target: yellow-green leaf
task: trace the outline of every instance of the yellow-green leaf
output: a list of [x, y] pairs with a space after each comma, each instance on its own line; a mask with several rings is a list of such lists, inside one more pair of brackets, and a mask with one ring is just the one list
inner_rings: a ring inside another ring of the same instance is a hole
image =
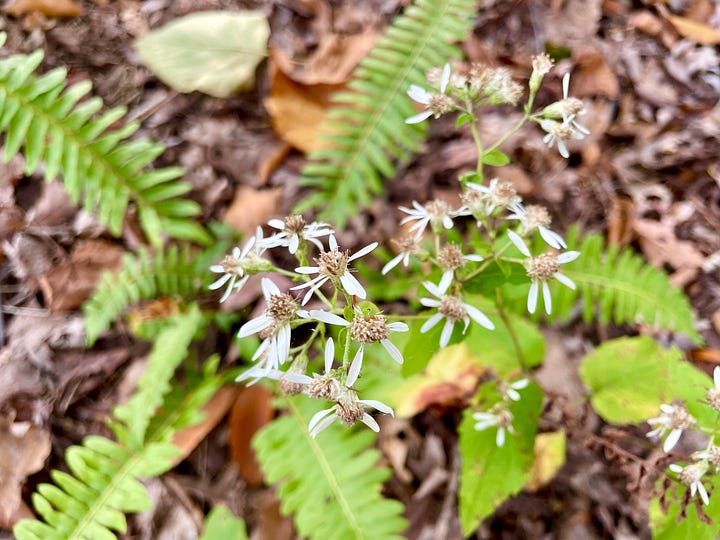
[[227, 97], [241, 90], [251, 88], [255, 81], [254, 73], [258, 64], [266, 55], [267, 40], [269, 36], [269, 26], [265, 15], [257, 11], [208, 11], [195, 13], [175, 20], [137, 40], [135, 46], [144, 64], [166, 84], [181, 92], [201, 91], [215, 97]]

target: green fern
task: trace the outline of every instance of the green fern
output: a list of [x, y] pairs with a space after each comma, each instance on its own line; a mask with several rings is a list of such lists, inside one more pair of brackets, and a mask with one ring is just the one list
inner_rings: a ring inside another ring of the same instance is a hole
[[340, 105], [330, 111], [321, 131], [326, 146], [309, 154], [309, 163], [303, 168], [301, 184], [314, 188], [315, 192], [298, 206], [298, 211], [316, 207], [322, 216], [342, 228], [351, 212], [369, 204], [372, 195], [382, 191], [382, 179], [393, 177], [396, 172], [392, 160], [406, 160], [410, 153], [417, 150], [426, 132], [426, 124], [407, 125], [404, 120], [417, 112], [406, 93], [411, 84], [424, 84], [427, 70], [444, 64], [462, 53], [452, 42], [464, 40], [472, 28], [471, 20], [476, 10], [476, 0], [419, 0], [396, 19], [357, 68], [349, 85], [350, 91], [336, 93], [332, 99]]
[[[619, 250], [617, 246], [609, 246], [606, 250], [604, 236], [597, 234], [586, 234], [581, 239], [577, 227], [572, 227], [568, 233], [568, 248], [581, 252], [580, 258], [562, 267], [562, 272], [573, 280], [578, 288], [574, 291], [555, 282], [551, 283], [553, 310], [551, 318], [555, 320], [567, 320], [571, 315], [578, 299], [582, 299], [582, 317], [587, 323], [599, 319], [600, 323], [632, 324], [641, 323], [658, 330], [667, 330], [683, 334], [699, 344], [703, 339], [695, 328], [693, 311], [687, 298], [681, 289], [673, 286], [664, 272], [646, 263], [642, 257], [630, 249]], [[524, 299], [516, 296], [513, 306], [520, 311], [525, 311]]]
[[253, 443], [268, 482], [280, 482], [278, 493], [284, 513], [294, 513], [296, 526], [300, 536], [323, 540], [373, 540], [400, 539], [399, 534], [407, 525], [401, 514], [404, 507], [397, 501], [383, 498], [380, 494], [382, 483], [390, 474], [389, 469], [376, 467], [380, 453], [369, 448], [375, 437], [372, 432], [364, 429], [350, 430], [338, 426], [330, 427], [315, 439], [311, 438], [307, 429], [308, 420], [317, 409], [314, 402], [303, 396], [287, 400], [290, 414], [273, 421], [256, 436]]
[[173, 245], [163, 251], [159, 251], [153, 256], [144, 248], [140, 250], [137, 256], [125, 254], [121, 270], [116, 275], [109, 272], [104, 273], [99, 285], [83, 306], [85, 317], [87, 343], [90, 347], [102, 332], [106, 330], [127, 307], [144, 299], [151, 299], [161, 296], [179, 296], [186, 298], [202, 289], [205, 280], [209, 279], [207, 268], [211, 259], [215, 257], [216, 248], [203, 252], [200, 256], [194, 255], [189, 246], [180, 247]]
[[[186, 355], [189, 341], [205, 322], [198, 308], [194, 307], [186, 314], [174, 317], [155, 343], [149, 359], [149, 366], [139, 383], [139, 390], [125, 408], [126, 415], [119, 406], [114, 410], [119, 420], [110, 424], [119, 442], [98, 436], [87, 436], [81, 445], [68, 448], [65, 455], [70, 474], [56, 470], [50, 474], [55, 484], [41, 484], [33, 496], [33, 503], [42, 520], [20, 520], [13, 530], [17, 540], [115, 540], [115, 532], [125, 533], [127, 529], [125, 514], [150, 509], [153, 505], [138, 478], [160, 475], [171, 468], [180, 451], [170, 442], [176, 431], [202, 420], [201, 408], [225, 380], [214, 373], [219, 363], [217, 355], [206, 361], [202, 374], [188, 377], [186, 387], [178, 386], [168, 393], [169, 383], [178, 364]], [[140, 399], [148, 399], [145, 411], [140, 405]]]
[[6, 161], [18, 153], [23, 145], [27, 175], [35, 172], [44, 161], [44, 178], [50, 182], [60, 175], [73, 202], [80, 202], [87, 211], [96, 210], [100, 220], [107, 224], [111, 234], [121, 235], [125, 213], [130, 201], [134, 201], [142, 227], [150, 240], [159, 246], [163, 235], [209, 243], [210, 238], [207, 232], [190, 218], [199, 214], [200, 206], [193, 201], [177, 198], [191, 190], [190, 184], [178, 180], [184, 172], [179, 166], [151, 170], [147, 166], [164, 151], [163, 145], [144, 139], [128, 139], [139, 127], [138, 122], [129, 122], [118, 128], [112, 128], [127, 112], [122, 106], [98, 114], [104, 105], [98, 96], [82, 100], [92, 87], [88, 80], [67, 87], [67, 71], [60, 67], [40, 76], [34, 74], [44, 57], [41, 50], [28, 55], [14, 55], [0, 60], [0, 131], [6, 134], [4, 156]]

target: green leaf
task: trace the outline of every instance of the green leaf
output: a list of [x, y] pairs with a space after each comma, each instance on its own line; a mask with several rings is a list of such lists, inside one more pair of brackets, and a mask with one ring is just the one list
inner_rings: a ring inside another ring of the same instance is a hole
[[[507, 433], [503, 448], [496, 447], [497, 428], [492, 427], [481, 431], [474, 430], [476, 421], [472, 417], [473, 409], [465, 409], [459, 428], [459, 444], [462, 461], [460, 475], [459, 508], [462, 531], [465, 536], [469, 536], [478, 526], [483, 519], [489, 515], [510, 496], [520, 491], [530, 477], [534, 459], [534, 442], [542, 404], [542, 392], [536, 384], [531, 384], [521, 391], [521, 400], [510, 404], [515, 434]], [[480, 389], [479, 395], [487, 394], [489, 384]]]
[[[406, 377], [419, 372], [425, 368], [432, 357], [438, 350], [441, 331], [444, 323], [442, 321], [433, 328], [425, 333], [421, 333], [420, 329], [426, 320], [413, 320], [408, 323], [409, 329], [407, 341], [403, 350], [403, 354], [404, 362], [401, 368], [402, 375]], [[432, 315], [432, 312], [424, 312], [428, 317]]]
[[717, 538], [720, 521], [720, 478], [716, 476], [708, 476], [703, 478], [706, 489], [710, 495], [709, 504], [701, 508], [712, 521], [712, 525], [700, 520], [697, 514], [697, 508], [691, 503], [685, 512], [685, 517], [677, 518], [682, 510], [680, 500], [686, 487], [679, 485], [674, 485], [670, 490], [675, 490], [675, 494], [668, 495], [671, 501], [666, 514], [662, 511], [658, 499], [653, 499], [649, 508], [650, 526], [653, 533], [652, 540], [713, 540]]
[[248, 538], [244, 521], [240, 518], [233, 515], [231, 511], [225, 506], [221, 505], [213, 508], [207, 516], [204, 531], [199, 540], [246, 540]]
[[227, 97], [241, 90], [251, 88], [255, 82], [254, 73], [258, 64], [266, 55], [269, 26], [265, 15], [258, 11], [209, 11], [194, 13], [173, 21], [158, 29], [152, 31], [135, 42], [135, 46], [141, 59], [155, 75], [171, 87], [181, 92], [201, 91], [215, 97]]
[[707, 376], [682, 359], [682, 352], [676, 348], [666, 349], [648, 337], [627, 337], [605, 342], [583, 360], [580, 370], [582, 381], [591, 391], [591, 403], [600, 416], [609, 423], [622, 424], [633, 424], [640, 423], [659, 414], [659, 406], [679, 398], [685, 400], [689, 412], [698, 419], [714, 420], [714, 412], [700, 401], [704, 398], [705, 391], [713, 384]]
[[492, 150], [485, 152], [482, 156], [482, 163], [487, 165], [494, 166], [502, 166], [507, 165], [510, 161], [509, 157], [505, 154], [499, 150]]
[[268, 483], [278, 483], [277, 493], [281, 503], [281, 509], [284, 514], [293, 513], [297, 530], [300, 536], [320, 540], [364, 539], [369, 540], [401, 540], [400, 532], [408, 525], [402, 517], [403, 507], [398, 501], [383, 498], [381, 494], [383, 483], [391, 474], [387, 467], [377, 467], [380, 453], [371, 447], [375, 439], [375, 434], [361, 425], [353, 429], [334, 423], [315, 438], [310, 437], [307, 427], [310, 417], [324, 405], [305, 396], [286, 399], [290, 415], [278, 418], [260, 431], [252, 441]]
[[471, 114], [467, 113], [462, 113], [457, 117], [456, 122], [456, 128], [459, 128], [465, 124], [473, 121], [473, 117]]
[[529, 285], [526, 271], [521, 265], [515, 264], [509, 264], [504, 261], [493, 261], [477, 275], [463, 285], [465, 291], [471, 293], [481, 294], [485, 296], [494, 296], [497, 288], [505, 284], [515, 285], [524, 284], [526, 290]]

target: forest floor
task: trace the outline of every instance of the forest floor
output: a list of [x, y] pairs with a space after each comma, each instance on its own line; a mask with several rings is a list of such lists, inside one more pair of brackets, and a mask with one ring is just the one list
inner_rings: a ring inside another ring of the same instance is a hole
[[[502, 148], [514, 163], [492, 173], [513, 183], [524, 199], [548, 205], [555, 230], [564, 231], [573, 224], [606, 234], [610, 242], [636, 249], [688, 293], [706, 346], [696, 350], [681, 336], [666, 337], [707, 373], [720, 359], [720, 11], [712, 0], [674, 0], [656, 3], [626, 0], [481, 1], [471, 38], [463, 45], [466, 61], [509, 67], [522, 82], [530, 75], [530, 57], [550, 45], [571, 53], [557, 65], [537, 99], [548, 103], [562, 96], [561, 73], [572, 72], [571, 91], [587, 105], [583, 123], [592, 134], [571, 146], [568, 161], [547, 150], [540, 131], [529, 126]], [[64, 65], [72, 82], [88, 78], [107, 106], [127, 106], [129, 118], [142, 121], [140, 133], [168, 146], [158, 163], [183, 166], [205, 221], [219, 220], [246, 234], [273, 217], [283, 217], [307, 193], [296, 184], [304, 158], [302, 143], [316, 133], [316, 109], [327, 104], [327, 90], [339, 87], [385, 27], [406, 5], [405, 0], [147, 0], [67, 0], [68, 17], [55, 17], [40, 0], [0, 15], [0, 29], [8, 33], [5, 53], [46, 51], [41, 71]], [[117, 269], [124, 250], [136, 251], [143, 241], [131, 219], [121, 239], [113, 239], [99, 222], [73, 205], [59, 182], [45, 184], [39, 175], [25, 177], [21, 157], [0, 167], [0, 408], [4, 431], [13, 423], [32, 422], [48, 432], [28, 442], [22, 454], [41, 456], [40, 463], [21, 465], [0, 436], [0, 471], [20, 467], [14, 482], [0, 485], [0, 500], [24, 498], [20, 509], [0, 523], [6, 527], [30, 513], [29, 495], [54, 467], [62, 467], [64, 449], [90, 433], [108, 433], [102, 422], [110, 409], [127, 395], [147, 348], [118, 327], [91, 350], [85, 350], [81, 306], [105, 269]], [[477, 538], [648, 538], [647, 501], [635, 495], [630, 468], [587, 433], [613, 437], [593, 412], [559, 407], [555, 414], [571, 417], [567, 463], [551, 482], [533, 492], [525, 491], [502, 505], [477, 533]], [[216, 423], [174, 471], [148, 483], [157, 508], [133, 518], [128, 538], [193, 538], [207, 509], [221, 501], [246, 520], [253, 539], [278, 540], [296, 538], [291, 519], [281, 517], [276, 498], [242, 452], [231, 446], [232, 424], [248, 416], [242, 396], [229, 401]], [[256, 9], [268, 16], [271, 24], [271, 59], [260, 64], [254, 89], [226, 99], [179, 93], [165, 86], [141, 63], [132, 43], [151, 29], [194, 11]], [[440, 408], [397, 423], [378, 442], [396, 472], [386, 485], [386, 494], [407, 504], [408, 538], [460, 538], [454, 513], [442, 512], [443, 503], [455, 496], [449, 477], [453, 475], [456, 410]], [[475, 167], [475, 148], [470, 134], [445, 118], [433, 122], [423, 150], [368, 208], [350, 220], [340, 245], [358, 248], [373, 239], [385, 244], [397, 233], [398, 206], [457, 194], [457, 174]], [[577, 324], [568, 329], [547, 328], [549, 351], [542, 377], [549, 391], [568, 398], [584, 395], [574, 365], [584, 345], [633, 330]], [[517, 118], [502, 109], [489, 111], [482, 124], [486, 134], [503, 133]], [[256, 287], [229, 301], [225, 309], [235, 309], [260, 297]], [[218, 337], [217, 350], [227, 358], [230, 338]], [[250, 404], [267, 398], [245, 395]]]

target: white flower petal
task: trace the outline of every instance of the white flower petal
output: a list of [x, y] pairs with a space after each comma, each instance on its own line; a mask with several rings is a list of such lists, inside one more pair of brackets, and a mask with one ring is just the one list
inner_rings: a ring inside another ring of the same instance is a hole
[[501, 448], [504, 446], [505, 440], [505, 431], [506, 431], [503, 427], [499, 427], [496, 436], [496, 445]]
[[381, 343], [389, 354], [398, 364], [403, 364], [404, 360], [402, 354], [398, 348], [391, 342], [387, 339], [381, 341]]
[[566, 99], [568, 98], [570, 76], [570, 74], [568, 71], [563, 77], [562, 83], [563, 91], [563, 98]]
[[440, 282], [438, 286], [438, 290], [444, 294], [447, 291], [451, 284], [454, 276], [454, 270], [446, 270], [442, 275]]
[[347, 293], [358, 297], [362, 299], [366, 298], [367, 294], [364, 288], [356, 278], [349, 272], [345, 272], [340, 278], [340, 282], [345, 289]]
[[678, 442], [682, 433], [682, 429], [675, 429], [670, 432], [664, 443], [663, 448], [664, 452], [670, 452]]
[[463, 304], [469, 316], [475, 321], [482, 326], [490, 330], [494, 330], [495, 326], [489, 318], [477, 308], [468, 304]]
[[673, 471], [673, 472], [680, 473], [683, 471], [683, 467], [677, 464], [671, 464], [669, 467], [669, 469]]
[[233, 277], [235, 277], [231, 274], [225, 274], [208, 286], [209, 291], [210, 290], [214, 290], [218, 289], [224, 285], [224, 284]]
[[720, 389], [720, 366], [715, 366], [713, 374], [714, 384], [717, 389]]
[[569, 158], [569, 153], [565, 143], [563, 140], [558, 139], [557, 141], [557, 145], [560, 155], [565, 158]]
[[[319, 433], [320, 433], [332, 424], [332, 423], [338, 416], [334, 413], [321, 420], [311, 429], [309, 429], [312, 438], [316, 438]], [[335, 408], [331, 408], [330, 411], [331, 411]]]
[[272, 325], [272, 319], [266, 315], [262, 315], [245, 323], [240, 329], [238, 333], [238, 338], [244, 338], [257, 333]]
[[351, 323], [347, 321], [341, 317], [335, 314], [326, 311], [320, 310], [310, 310], [308, 315], [312, 318], [325, 323], [342, 326], [350, 326]]
[[573, 290], [577, 289], [576, 288], [575, 283], [569, 278], [563, 274], [559, 272], [556, 272], [553, 276], [554, 278], [564, 285], [568, 287]]
[[530, 380], [526, 378], [523, 378], [518, 380], [511, 384], [510, 383], [510, 388], [512, 388], [518, 390], [526, 388], [529, 384]]
[[709, 499], [708, 494], [703, 484], [699, 479], [694, 485], [696, 485], [700, 496], [702, 500], [705, 505], [709, 505]]
[[442, 313], [437, 313], [432, 316], [422, 325], [421, 329], [421, 333], [425, 333], [435, 326], [443, 317]]
[[450, 64], [446, 63], [443, 68], [440, 87], [440, 92], [444, 94], [447, 88], [450, 79], [451, 69]]
[[534, 314], [536, 310], [537, 306], [538, 294], [539, 290], [539, 286], [537, 281], [532, 281], [528, 294], [527, 304], [527, 308], [529, 313]]
[[402, 322], [393, 322], [388, 324], [387, 323], [387, 328], [392, 332], [405, 332], [409, 330], [409, 326], [406, 323]]
[[265, 299], [269, 300], [270, 297], [274, 295], [280, 295], [281, 291], [273, 281], [268, 278], [264, 277], [261, 280], [261, 286]]
[[334, 359], [334, 342], [332, 338], [328, 338], [326, 345], [324, 357], [324, 366], [326, 375], [331, 369]]
[[378, 242], [373, 242], [360, 250], [348, 258], [348, 261], [352, 261], [369, 253], [375, 249], [378, 246]]
[[421, 304], [426, 307], [437, 307], [441, 304], [440, 300], [427, 298], [421, 298], [420, 301]]
[[297, 234], [293, 234], [290, 238], [288, 246], [288, 250], [290, 254], [295, 254], [299, 246], [299, 237]]
[[330, 235], [329, 238], [329, 245], [332, 251], [338, 250], [338, 244], [336, 239], [334, 235]]
[[359, 403], [373, 408], [380, 412], [394, 416], [394, 412], [392, 408], [385, 404], [381, 402], [376, 400], [364, 399], [359, 399]]
[[361, 419], [362, 422], [368, 427], [375, 432], [379, 432], [380, 428], [376, 421], [367, 413], [364, 413]]
[[566, 247], [566, 243], [560, 235], [549, 229], [539, 224], [538, 229], [540, 234], [543, 239], [547, 244], [556, 249], [561, 249]]
[[319, 267], [308, 266], [305, 266], [301, 267], [296, 267], [295, 272], [303, 274], [310, 274], [319, 273]]
[[401, 253], [392, 259], [386, 264], [382, 267], [381, 274], [383, 275], [387, 274], [390, 270], [399, 264], [403, 259], [406, 254], [405, 253]]
[[454, 322], [450, 321], [451, 320], [446, 320], [445, 324], [442, 331], [440, 339], [440, 343], [441, 347], [445, 347], [449, 343], [452, 333], [454, 326]]
[[557, 260], [559, 263], [564, 264], [576, 260], [580, 256], [580, 252], [576, 251], [568, 251], [558, 255]]
[[417, 85], [412, 84], [408, 89], [407, 94], [410, 98], [419, 103], [426, 105], [428, 105], [430, 100], [431, 94], [425, 89]]
[[415, 115], [410, 117], [405, 120], [405, 124], [414, 124], [419, 123], [427, 119], [432, 115], [432, 111], [427, 110]]
[[363, 360], [363, 356], [364, 348], [362, 343], [356, 354], [348, 371], [348, 375], [345, 385], [351, 388], [357, 380], [358, 376], [359, 376]]
[[520, 252], [527, 257], [530, 257], [530, 252], [525, 242], [518, 234], [511, 230], [507, 231], [508, 236], [513, 244], [517, 247]]
[[269, 226], [270, 226], [281, 231], [284, 230], [285, 226], [284, 221], [280, 219], [276, 218], [272, 218], [267, 222]]
[[444, 292], [439, 289], [436, 285], [431, 282], [427, 281], [425, 281], [424, 283], [423, 281], [423, 286], [433, 295], [439, 298], [443, 296]]
[[506, 392], [506, 396], [510, 399], [514, 401], [519, 401], [521, 396], [520, 395], [517, 391], [511, 388], [509, 388]]
[[451, 217], [447, 215], [443, 215], [442, 222], [445, 229], [452, 229], [453, 226], [453, 222]]
[[544, 299], [545, 310], [548, 315], [550, 315], [552, 311], [552, 299], [549, 286], [547, 281], [543, 280], [542, 283], [543, 301]]

